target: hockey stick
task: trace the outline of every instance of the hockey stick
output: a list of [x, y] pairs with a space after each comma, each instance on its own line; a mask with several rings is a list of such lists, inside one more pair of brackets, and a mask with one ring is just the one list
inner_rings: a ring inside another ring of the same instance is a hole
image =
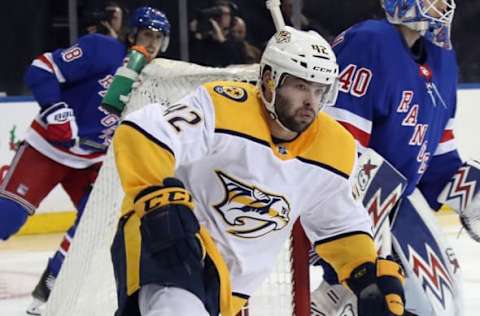
[[280, 0], [267, 0], [266, 2], [266, 6], [269, 10], [272, 16], [273, 21], [276, 29], [278, 31], [284, 28], [285, 24], [280, 8]]

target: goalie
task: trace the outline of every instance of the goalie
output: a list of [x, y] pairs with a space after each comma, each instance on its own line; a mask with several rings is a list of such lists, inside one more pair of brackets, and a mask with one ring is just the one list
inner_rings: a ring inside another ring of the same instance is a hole
[[112, 258], [117, 287], [118, 307], [116, 315], [235, 315], [254, 291], [273, 269], [272, 264], [290, 234], [294, 221], [300, 220], [311, 242], [315, 243], [317, 252], [333, 267], [340, 277], [340, 281], [358, 297], [360, 314], [364, 316], [404, 315], [403, 275], [397, 263], [377, 257], [371, 233], [370, 221], [362, 205], [352, 198], [351, 184], [356, 158], [354, 138], [321, 109], [335, 102], [338, 89], [338, 66], [329, 44], [315, 32], [306, 32], [284, 27], [271, 38], [263, 54], [258, 88], [247, 83], [220, 81], [207, 83], [168, 108], [158, 104], [151, 104], [127, 116], [117, 130], [113, 142], [117, 168], [125, 194], [121, 217], [112, 246]]
[[[333, 44], [340, 66], [340, 93], [335, 106], [326, 110], [356, 137], [362, 156], [362, 162], [356, 187], [373, 220], [375, 236], [383, 254], [393, 254], [401, 261], [407, 276], [406, 288], [407, 310], [419, 315], [459, 315], [463, 314], [461, 274], [453, 249], [447, 245], [430, 209], [438, 210], [443, 203], [452, 207], [459, 215], [464, 228], [474, 240], [480, 241], [480, 165], [472, 161], [463, 164], [456, 149], [453, 126], [456, 108], [457, 66], [449, 35], [455, 7], [454, 0], [401, 1], [397, 0], [381, 0], [382, 5], [386, 13], [386, 20], [369, 20], [353, 26], [337, 37]], [[340, 299], [334, 302], [328, 298], [336, 289], [323, 282], [312, 298], [314, 308], [327, 315], [339, 315], [349, 301]], [[335, 285], [335, 273], [326, 265], [326, 281]]]

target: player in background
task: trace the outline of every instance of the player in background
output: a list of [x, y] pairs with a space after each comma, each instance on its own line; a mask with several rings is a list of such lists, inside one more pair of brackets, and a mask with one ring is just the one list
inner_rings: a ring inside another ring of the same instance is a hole
[[48, 299], [54, 280], [58, 274], [104, 157], [120, 117], [106, 111], [100, 106], [102, 98], [108, 89], [117, 68], [121, 66], [130, 45], [142, 46], [146, 55], [153, 56], [166, 49], [170, 27], [168, 20], [162, 12], [150, 7], [140, 7], [134, 13], [131, 20], [131, 32], [128, 36], [128, 43], [123, 43], [112, 37], [100, 34], [91, 34], [81, 37], [72, 47], [42, 54], [34, 60], [26, 73], [25, 79], [40, 107], [40, 111], [27, 132], [25, 140], [20, 147], [0, 188], [0, 239], [6, 240], [21, 228], [29, 215], [33, 215], [40, 203], [57, 184], [61, 185], [71, 199], [77, 210], [77, 217], [74, 224], [66, 233], [58, 251], [49, 259], [47, 267], [32, 294], [35, 300], [27, 312], [34, 315], [39, 314], [38, 307]]
[[342, 282], [359, 297], [359, 307], [363, 316], [403, 315], [403, 291], [401, 270], [395, 262], [377, 257], [371, 235], [370, 221], [361, 203], [353, 200], [350, 182], [356, 159], [355, 141], [350, 134], [321, 109], [335, 101], [338, 90], [338, 66], [329, 44], [317, 32], [305, 32], [286, 27], [271, 38], [263, 54], [258, 87], [245, 83], [226, 81], [209, 82], [168, 108], [154, 103], [128, 115], [117, 129], [113, 142], [117, 168], [125, 194], [122, 213], [112, 247], [112, 258], [117, 287], [118, 309], [115, 315], [235, 315], [272, 270], [275, 259], [289, 236], [295, 221], [300, 218], [307, 235], [320, 255], [335, 268]]
[[[480, 242], [480, 201], [479, 190], [480, 172], [474, 163], [463, 164], [457, 151], [453, 133], [454, 119], [457, 103], [457, 70], [456, 57], [450, 43], [450, 29], [455, 7], [454, 0], [382, 0], [381, 3], [386, 13], [386, 19], [365, 21], [351, 27], [336, 38], [333, 45], [340, 67], [340, 92], [335, 106], [325, 109], [355, 137], [361, 154], [371, 148], [406, 178], [405, 190], [401, 196], [402, 201], [396, 205], [397, 212], [391, 226], [392, 232], [402, 250], [396, 249], [396, 254], [413, 263], [412, 274], [418, 273], [426, 293], [439, 293], [439, 304], [447, 304], [443, 295], [456, 287], [454, 280], [458, 265], [453, 265], [453, 275], [436, 278], [454, 261], [454, 257], [438, 260], [439, 264], [432, 263], [434, 250], [427, 254], [425, 250], [427, 246], [433, 249], [441, 237], [425, 228], [423, 222], [407, 221], [406, 216], [418, 217], [404, 207], [417, 187], [432, 210], [438, 210], [443, 202], [451, 205], [459, 213], [465, 228], [472, 238]], [[330, 287], [324, 282], [313, 294], [312, 301], [317, 309], [327, 315], [340, 315], [343, 305], [328, 299]], [[423, 294], [412, 294], [406, 286], [407, 308], [421, 315], [431, 315], [430, 304], [419, 299]], [[335, 273], [325, 265], [327, 282], [337, 283]], [[431, 281], [423, 273], [420, 262], [425, 262], [424, 271], [432, 271]], [[442, 257], [450, 250], [438, 248], [435, 256]], [[382, 209], [378, 208], [372, 217], [379, 215]]]

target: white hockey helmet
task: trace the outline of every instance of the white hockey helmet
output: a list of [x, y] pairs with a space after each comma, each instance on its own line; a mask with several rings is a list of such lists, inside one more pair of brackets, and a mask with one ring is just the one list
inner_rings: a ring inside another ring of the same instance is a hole
[[284, 128], [288, 130], [278, 119], [275, 107], [275, 89], [281, 86], [285, 73], [311, 82], [320, 83], [329, 87], [322, 97], [320, 111], [325, 106], [332, 105], [335, 103], [338, 93], [338, 66], [335, 55], [327, 41], [315, 31], [300, 31], [286, 25], [282, 30], [278, 31], [269, 41], [263, 53], [260, 64], [260, 76], [262, 76], [266, 68], [270, 70], [272, 74], [273, 86], [273, 98], [269, 101], [266, 100], [262, 91], [261, 96], [267, 110], [272, 118], [276, 120]]

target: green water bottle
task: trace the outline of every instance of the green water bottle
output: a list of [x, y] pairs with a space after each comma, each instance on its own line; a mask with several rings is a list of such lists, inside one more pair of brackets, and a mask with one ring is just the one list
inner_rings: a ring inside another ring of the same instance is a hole
[[136, 45], [131, 47], [127, 55], [128, 62], [117, 69], [112, 82], [107, 92], [102, 101], [102, 107], [109, 112], [120, 116], [126, 104], [125, 103], [130, 92], [131, 92], [133, 84], [146, 64], [150, 61], [151, 57], [144, 47], [139, 45]]

